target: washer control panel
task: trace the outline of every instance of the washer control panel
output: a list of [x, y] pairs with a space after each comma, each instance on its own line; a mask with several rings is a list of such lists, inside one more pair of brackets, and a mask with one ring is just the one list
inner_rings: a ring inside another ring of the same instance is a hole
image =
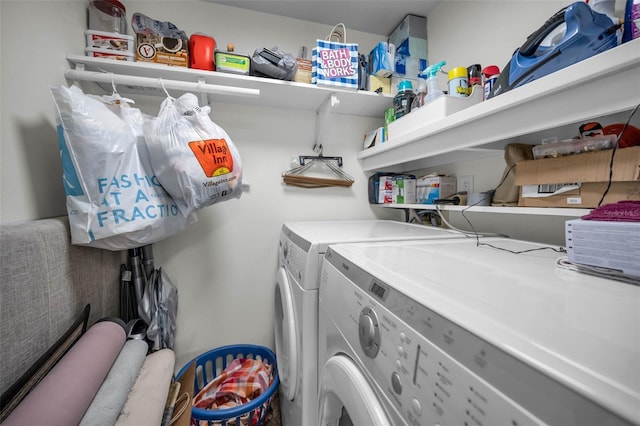
[[361, 348], [368, 357], [373, 358], [377, 356], [380, 346], [380, 330], [378, 317], [374, 310], [369, 307], [365, 307], [361, 312], [359, 318], [359, 336]]
[[629, 423], [581, 394], [543, 373], [528, 363], [506, 352], [457, 325], [454, 319], [437, 313], [409, 298], [398, 290], [378, 280], [330, 250], [322, 272], [320, 298], [325, 310], [331, 317], [356, 355], [358, 362], [383, 391], [384, 396], [395, 408], [406, 424], [417, 426], [452, 424], [471, 426], [509, 425], [516, 426], [550, 424], [594, 424], [625, 425]]

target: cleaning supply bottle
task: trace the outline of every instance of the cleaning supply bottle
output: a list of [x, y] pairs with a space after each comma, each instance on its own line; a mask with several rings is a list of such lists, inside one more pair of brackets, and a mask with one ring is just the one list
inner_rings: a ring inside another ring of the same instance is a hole
[[426, 80], [420, 77], [418, 81], [418, 86], [416, 94], [411, 106], [411, 111], [414, 111], [424, 105], [426, 95], [427, 91]]
[[440, 90], [438, 83], [438, 74], [443, 66], [447, 64], [444, 60], [438, 63], [430, 66], [425, 69], [420, 75], [426, 75], [427, 77], [426, 83], [427, 87], [427, 94], [424, 100], [424, 105], [437, 98], [445, 94]]
[[467, 97], [469, 94], [468, 69], [464, 67], [456, 67], [451, 69], [448, 73], [448, 92], [449, 96], [460, 97]]
[[415, 97], [412, 84], [410, 80], [402, 80], [398, 85], [398, 92], [393, 99], [393, 103], [395, 115], [395, 119], [398, 119], [403, 116], [410, 112], [412, 103]]
[[485, 67], [482, 71], [484, 78], [484, 93], [483, 100], [488, 100], [494, 85], [499, 77], [500, 73], [499, 67], [495, 65], [490, 65]]

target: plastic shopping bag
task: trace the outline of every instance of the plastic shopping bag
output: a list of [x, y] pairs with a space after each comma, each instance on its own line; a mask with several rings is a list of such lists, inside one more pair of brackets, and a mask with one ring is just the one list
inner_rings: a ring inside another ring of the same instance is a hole
[[58, 130], [68, 214], [73, 244], [113, 250], [129, 249], [156, 242], [184, 230], [196, 217], [183, 215], [174, 201], [161, 185], [152, 170], [143, 135], [144, 122], [148, 119], [141, 111], [124, 103], [109, 105], [109, 98], [84, 94], [80, 88], [55, 85], [51, 89], [57, 108], [60, 122]]
[[240, 197], [242, 192], [242, 166], [239, 153], [227, 133], [209, 118], [210, 107], [198, 107], [197, 97], [193, 94], [187, 93], [176, 99], [169, 97], [163, 101], [158, 117], [148, 122], [145, 126], [146, 141], [150, 155], [152, 166], [159, 181], [173, 198], [184, 215], [188, 215], [197, 210], [227, 200]]
[[178, 304], [178, 290], [172, 283], [162, 268], [158, 269], [154, 269], [148, 278], [142, 299], [139, 303], [138, 310], [140, 317], [147, 323], [146, 337], [151, 343], [151, 350], [154, 351], [167, 348], [174, 349], [174, 334], [176, 327]]

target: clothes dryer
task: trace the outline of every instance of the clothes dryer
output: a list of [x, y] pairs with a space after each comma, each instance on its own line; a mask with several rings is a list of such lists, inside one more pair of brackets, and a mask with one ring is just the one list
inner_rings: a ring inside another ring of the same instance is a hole
[[560, 255], [539, 244], [499, 238], [486, 238], [480, 246], [474, 240], [458, 240], [341, 244], [329, 247], [322, 266], [319, 294], [319, 424], [390, 425], [638, 425], [640, 417], [640, 286], [561, 269], [556, 262]]
[[330, 244], [338, 243], [368, 241], [405, 241], [419, 239], [438, 239], [467, 238], [464, 234], [455, 231], [414, 224], [383, 220], [292, 222], [283, 224], [279, 245], [279, 267], [276, 275], [275, 298], [275, 324], [276, 350], [280, 380], [279, 394], [283, 426], [314, 426], [317, 422], [317, 352], [318, 330], [318, 289], [321, 264], [325, 253]]

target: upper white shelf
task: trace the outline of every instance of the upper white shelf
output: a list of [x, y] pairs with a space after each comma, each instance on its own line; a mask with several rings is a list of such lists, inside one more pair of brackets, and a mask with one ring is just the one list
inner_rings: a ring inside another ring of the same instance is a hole
[[[67, 55], [67, 60], [78, 70], [148, 78], [223, 86], [246, 89], [256, 89], [260, 91], [259, 96], [252, 97], [238, 96], [231, 94], [210, 94], [211, 102], [238, 103], [266, 107], [317, 111], [332, 93], [336, 94], [339, 104], [332, 108], [332, 113], [384, 118], [384, 110], [392, 106], [392, 99], [390, 95], [377, 94], [373, 92], [346, 90], [338, 88], [319, 87], [314, 85], [280, 80], [193, 69], [145, 62], [133, 62], [89, 57], [78, 55]], [[160, 87], [144, 87], [140, 85], [127, 85], [117, 84], [117, 89], [121, 94], [126, 93], [165, 96]], [[112, 89], [110, 83], [98, 82], [109, 93]], [[170, 90], [171, 95], [176, 93]]]
[[636, 39], [505, 93], [407, 133], [395, 139], [392, 134], [386, 143], [361, 151], [358, 155], [364, 170], [410, 171], [433, 166], [495, 156], [502, 156], [506, 145], [513, 142], [540, 143], [540, 137], [559, 133], [543, 134], [549, 130], [555, 131], [564, 126], [571, 126], [573, 134], [577, 133], [577, 124], [590, 120], [632, 110], [640, 101], [640, 39]]
[[543, 214], [546, 216], [580, 217], [589, 213], [592, 209], [570, 208], [552, 208], [546, 207], [542, 208], [534, 207], [509, 207], [487, 206], [470, 206], [448, 205], [420, 204], [380, 204], [379, 206], [388, 208], [422, 210], [437, 210], [457, 212], [490, 213], [536, 215]]

